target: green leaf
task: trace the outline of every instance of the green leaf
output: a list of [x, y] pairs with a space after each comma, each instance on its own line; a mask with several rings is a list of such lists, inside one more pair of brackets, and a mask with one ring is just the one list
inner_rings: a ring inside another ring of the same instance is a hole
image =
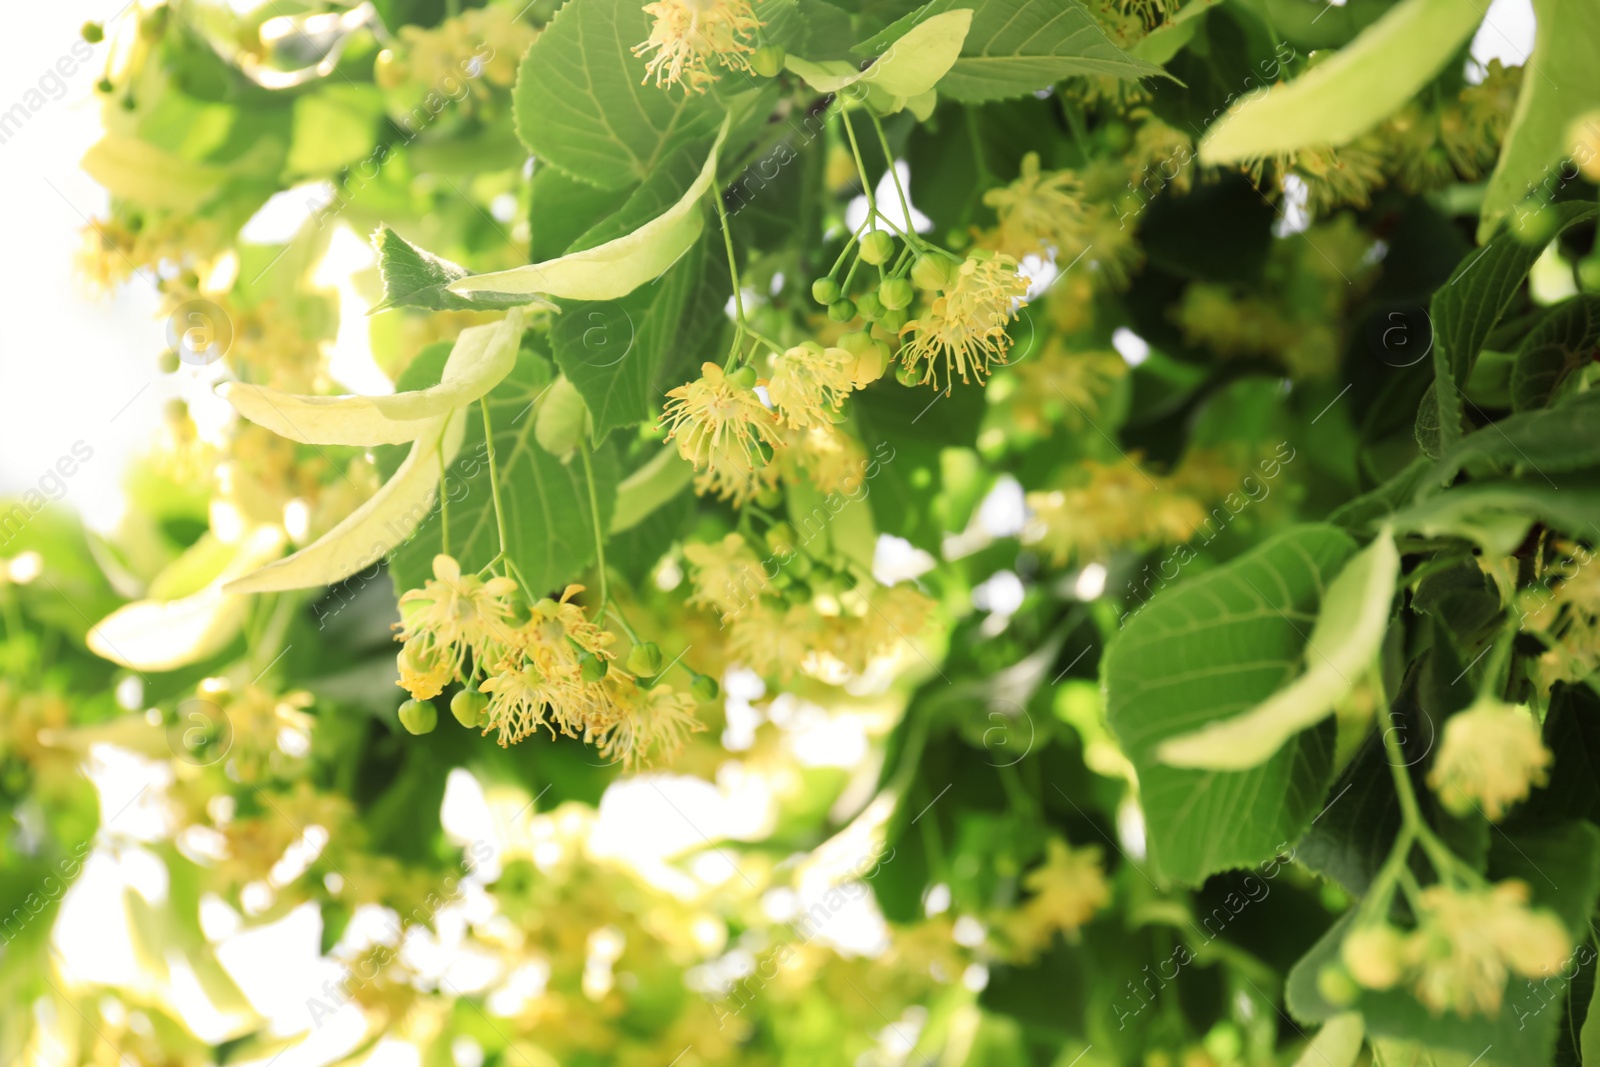
[[[1544, 246], [1526, 244], [1510, 231], [1500, 233], [1480, 251], [1469, 256], [1455, 269], [1446, 285], [1436, 292], [1428, 309], [1434, 330], [1433, 364], [1435, 376], [1431, 397], [1425, 397], [1418, 418], [1419, 441], [1425, 420], [1436, 423], [1440, 451], [1452, 447], [1461, 436], [1462, 417], [1460, 387], [1468, 380], [1481, 348], [1510, 305]], [[1545, 209], [1555, 213], [1556, 226], [1552, 238], [1574, 225], [1595, 217], [1595, 206], [1567, 201]]]
[[1240, 771], [1265, 761], [1294, 735], [1328, 717], [1370, 667], [1386, 632], [1399, 569], [1399, 556], [1391, 536], [1386, 531], [1347, 564], [1324, 593], [1316, 622], [1306, 642], [1306, 669], [1299, 677], [1247, 712], [1165, 741], [1158, 750], [1157, 757], [1170, 766]]
[[1296, 736], [1262, 764], [1243, 771], [1223, 772], [1170, 768], [1156, 759], [1162, 742], [1261, 703], [1301, 671], [1308, 632], [1329, 583], [1356, 551], [1355, 541], [1334, 526], [1308, 525], [1291, 528], [1223, 567], [1161, 593], [1131, 619], [1108, 647], [1102, 666], [1109, 722], [1139, 774], [1151, 862], [1168, 878], [1195, 885], [1213, 873], [1258, 862], [1301, 834], [1317, 812], [1331, 768], [1334, 732], [1329, 723]]
[[1600, 296], [1581, 295], [1550, 310], [1519, 345], [1512, 371], [1511, 386], [1513, 407], [1520, 411], [1544, 406], [1556, 394], [1567, 377], [1594, 358], [1596, 342], [1600, 340]]
[[614, 429], [647, 420], [668, 386], [662, 373], [679, 350], [680, 330], [690, 304], [700, 292], [704, 257], [697, 252], [649, 285], [618, 300], [590, 301], [572, 305], [550, 328], [550, 344], [562, 372], [577, 386], [594, 419], [594, 439], [601, 440]]
[[622, 188], [649, 178], [673, 150], [690, 141], [710, 140], [723, 118], [723, 108], [713, 93], [698, 94], [644, 84], [646, 59], [633, 56], [630, 48], [648, 38], [653, 18], [632, 0], [568, 0], [524, 56], [513, 96], [518, 133], [534, 155], [580, 179], [605, 188]]
[[1292, 82], [1275, 86], [1264, 95], [1240, 101], [1212, 125], [1198, 147], [1202, 163], [1219, 164], [1256, 158], [1316, 144], [1344, 144], [1367, 131], [1411, 100], [1439, 71], [1471, 35], [1483, 17], [1483, 8], [1474, 0], [1404, 0], [1335, 55]]
[[621, 481], [618, 486], [615, 506], [609, 532], [616, 534], [632, 529], [687, 488], [693, 479], [694, 467], [680, 456], [676, 444], [666, 443], [652, 458]]
[[384, 300], [374, 308], [374, 312], [397, 307], [414, 307], [430, 310], [487, 310], [531, 305], [554, 306], [547, 301], [524, 294], [479, 293], [469, 296], [449, 291], [449, 284], [472, 274], [466, 268], [437, 256], [406, 241], [388, 226], [380, 226], [373, 236], [384, 287]]
[[1556, 488], [1549, 474], [1577, 470], [1600, 465], [1600, 393], [1584, 393], [1557, 407], [1513, 414], [1465, 437], [1441, 456], [1432, 473], [1436, 485], [1448, 485], [1463, 468], [1479, 474], [1494, 469], [1512, 469]]
[[[1474, 482], [1437, 493], [1395, 513], [1391, 520], [1396, 531], [1417, 533], [1432, 538], [1459, 537], [1475, 542], [1487, 554], [1509, 555], [1522, 544], [1532, 524], [1538, 521], [1575, 535], [1587, 535], [1600, 525], [1600, 486], [1591, 478], [1579, 483], [1564, 479], [1560, 489], [1536, 479], [1525, 481]], [[1473, 441], [1477, 434], [1464, 440]]]
[[[578, 576], [595, 557], [594, 526], [582, 461], [573, 457], [566, 463], [541, 448], [534, 439], [536, 408], [553, 376], [545, 358], [524, 351], [510, 376], [487, 400], [494, 433], [499, 494], [505, 513], [508, 554], [536, 596], [557, 589]], [[499, 551], [496, 519], [481, 417], [474, 406], [459, 457], [444, 476], [448, 506], [448, 550], [469, 573], [486, 565]], [[392, 554], [389, 568], [398, 590], [417, 588], [431, 575], [432, 558], [445, 549], [441, 511], [435, 504], [413, 535]], [[602, 530], [608, 526], [616, 492], [616, 459], [611, 449], [598, 449], [593, 457]]]
[[[1021, 96], [1047, 87], [1064, 78], [1077, 75], [1103, 75], [1134, 79], [1162, 74], [1160, 66], [1131, 56], [1116, 46], [1077, 0], [989, 0], [977, 5], [958, 60], [938, 84], [940, 93], [967, 103]], [[960, 7], [971, 6], [972, 0], [934, 0], [855, 48], [857, 55], [883, 54], [913, 26]]]
[[1295, 1063], [1295, 1067], [1350, 1067], [1354, 1064], [1362, 1049], [1365, 1034], [1363, 1020], [1359, 1013], [1351, 1012], [1331, 1017], [1310, 1041], [1306, 1049]]
[[[731, 117], [725, 120], [696, 178], [669, 208], [625, 234], [552, 260], [512, 269], [457, 279], [449, 284], [451, 292], [539, 293], [580, 300], [613, 300], [624, 296], [659, 276], [693, 247], [705, 225], [700, 203], [715, 180], [718, 154], [729, 129]], [[659, 196], [658, 187], [648, 182], [632, 199]]]
[[1494, 233], [1501, 219], [1527, 195], [1548, 191], [1566, 182], [1555, 171], [1575, 148], [1568, 140], [1571, 123], [1600, 104], [1600, 90], [1595, 83], [1595, 45], [1600, 39], [1600, 6], [1589, 0], [1534, 0], [1536, 23], [1534, 47], [1523, 70], [1521, 88], [1497, 162], [1484, 194], [1477, 239], [1483, 241]]

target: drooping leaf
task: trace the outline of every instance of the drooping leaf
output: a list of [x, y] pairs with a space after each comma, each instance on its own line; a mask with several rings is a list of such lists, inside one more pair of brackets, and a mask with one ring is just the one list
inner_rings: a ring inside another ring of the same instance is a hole
[[1518, 471], [1555, 488], [1551, 475], [1600, 465], [1600, 393], [1583, 393], [1556, 407], [1519, 413], [1503, 418], [1462, 438], [1439, 458], [1432, 474], [1436, 485], [1447, 485], [1463, 468], [1481, 473], [1495, 468]]
[[646, 85], [646, 59], [631, 55], [631, 47], [648, 39], [652, 18], [631, 0], [572, 0], [563, 5], [523, 58], [513, 96], [518, 134], [534, 155], [580, 179], [605, 188], [622, 188], [649, 178], [665, 158], [682, 143], [711, 139], [724, 113], [716, 96]]
[[466, 412], [459, 410], [431, 422], [413, 444], [405, 459], [375, 494], [322, 537], [300, 551], [226, 585], [223, 592], [242, 593], [272, 592], [330, 585], [378, 563], [412, 537], [435, 501], [442, 468], [455, 458], [465, 435]]
[[[124, 605], [90, 629], [85, 640], [90, 650], [109, 660], [138, 671], [168, 671], [202, 661], [221, 651], [240, 633], [248, 608], [248, 601], [227, 588], [232, 580], [252, 572], [280, 554], [285, 540], [280, 528], [262, 525], [232, 544], [220, 569], [203, 587], [173, 599], [145, 599]], [[211, 556], [211, 545], [204, 541], [197, 543], [196, 550]]]
[[672, 384], [667, 377], [681, 368], [683, 354], [691, 354], [699, 337], [697, 311], [714, 302], [716, 314], [721, 315], [720, 294], [726, 294], [725, 268], [718, 273], [708, 254], [695, 249], [664, 275], [619, 300], [573, 303], [551, 328], [551, 345], [558, 365], [583, 396], [594, 419], [594, 437], [600, 441], [613, 429], [647, 420]]
[[1300, 835], [1319, 807], [1332, 762], [1333, 732], [1329, 723], [1298, 734], [1263, 763], [1242, 771], [1203, 771], [1168, 767], [1155, 756], [1163, 742], [1261, 703], [1297, 675], [1306, 659], [1306, 639], [1327, 587], [1356, 550], [1355, 542], [1334, 526], [1308, 525], [1291, 528], [1228, 564], [1157, 595], [1129, 621], [1108, 647], [1102, 666], [1109, 722], [1139, 774], [1151, 862], [1168, 878], [1195, 885], [1216, 872], [1257, 862]]
[[1545, 196], [1563, 184], [1564, 161], [1575, 153], [1567, 139], [1573, 122], [1600, 105], [1600, 85], [1596, 85], [1595, 42], [1600, 39], [1600, 6], [1585, 0], [1534, 0], [1535, 24], [1534, 47], [1524, 67], [1521, 90], [1482, 202], [1478, 240], [1487, 240], [1522, 198], [1531, 195]]
[[1344, 145], [1399, 109], [1438, 73], [1484, 17], [1477, 0], [1404, 0], [1337, 53], [1292, 82], [1275, 86], [1264, 95], [1242, 100], [1214, 123], [1199, 145], [1200, 160], [1209, 164], [1236, 162], [1322, 143]]
[[864, 71], [847, 61], [812, 62], [793, 55], [787, 58], [785, 65], [819, 92], [832, 93], [857, 83], [880, 89], [894, 97], [915, 97], [932, 90], [957, 62], [972, 22], [973, 12], [970, 8], [958, 8], [933, 15], [913, 25], [905, 34], [888, 45], [880, 56]]

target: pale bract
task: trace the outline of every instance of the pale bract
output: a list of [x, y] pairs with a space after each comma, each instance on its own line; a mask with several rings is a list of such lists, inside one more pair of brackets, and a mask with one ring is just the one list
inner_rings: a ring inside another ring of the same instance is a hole
[[1483, 19], [1484, 7], [1475, 0], [1404, 0], [1326, 61], [1287, 84], [1279, 84], [1263, 95], [1244, 98], [1211, 126], [1199, 146], [1200, 161], [1209, 164], [1236, 162], [1319, 144], [1341, 146], [1397, 111], [1434, 77]]
[[462, 408], [427, 423], [397, 471], [373, 496], [322, 537], [300, 551], [226, 585], [226, 593], [260, 593], [330, 585], [371, 566], [405, 542], [431, 511], [442, 471], [455, 459], [465, 436], [466, 412]]
[[1306, 669], [1300, 676], [1249, 711], [1170, 739], [1160, 746], [1157, 757], [1169, 766], [1224, 771], [1244, 770], [1264, 762], [1294, 735], [1328, 717], [1370, 668], [1386, 631], [1399, 568], [1399, 554], [1387, 528], [1372, 544], [1351, 559], [1332, 582], [1323, 597], [1318, 617], [1305, 646]]
[[[249, 602], [227, 586], [231, 581], [253, 571], [280, 553], [286, 537], [278, 526], [258, 526], [229, 546], [213, 538], [202, 538], [152, 583], [152, 591], [176, 581], [190, 583], [201, 576], [209, 579], [194, 592], [171, 598], [153, 597], [124, 605], [87, 632], [86, 640], [91, 651], [122, 666], [141, 671], [168, 671], [191, 665], [218, 653], [240, 634]], [[182, 577], [162, 581], [169, 574]]]
[[815, 62], [796, 56], [786, 57], [785, 66], [819, 92], [831, 93], [857, 83], [880, 89], [894, 98], [916, 98], [931, 91], [956, 63], [971, 24], [972, 12], [969, 8], [943, 12], [920, 23], [894, 42], [870, 67], [863, 71], [850, 61], [834, 60]]
[[218, 391], [242, 416], [284, 437], [303, 443], [362, 446], [402, 443], [418, 439], [443, 415], [487, 395], [514, 367], [524, 323], [523, 309], [515, 308], [500, 322], [463, 328], [446, 362], [438, 385], [384, 396], [320, 396], [293, 394], [235, 381], [218, 386]]
[[578, 300], [613, 300], [660, 276], [695, 244], [706, 225], [699, 203], [714, 183], [719, 153], [730, 126], [731, 116], [725, 119], [698, 177], [670, 208], [630, 233], [597, 246], [540, 263], [457, 279], [447, 287], [460, 294], [483, 293], [536, 294]]

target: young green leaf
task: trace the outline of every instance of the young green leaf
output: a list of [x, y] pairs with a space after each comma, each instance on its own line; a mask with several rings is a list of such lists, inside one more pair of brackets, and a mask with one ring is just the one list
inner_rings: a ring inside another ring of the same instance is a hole
[[1339, 52], [1287, 85], [1276, 86], [1262, 96], [1242, 100], [1214, 123], [1198, 147], [1201, 160], [1209, 165], [1235, 162], [1290, 151], [1313, 144], [1345, 144], [1399, 109], [1436, 75], [1482, 20], [1483, 8], [1474, 0], [1404, 0]]
[[482, 294], [471, 298], [447, 291], [448, 284], [471, 274], [466, 268], [437, 256], [406, 241], [388, 226], [380, 226], [373, 236], [373, 242], [379, 257], [379, 266], [384, 285], [384, 300], [374, 308], [374, 312], [397, 307], [414, 307], [429, 310], [491, 310], [496, 308], [529, 305], [553, 308], [554, 304], [521, 294]]
[[1247, 712], [1167, 740], [1157, 750], [1158, 759], [1170, 766], [1213, 770], [1242, 770], [1258, 765], [1278, 751], [1289, 738], [1328, 717], [1369, 668], [1386, 631], [1399, 570], [1399, 555], [1387, 530], [1346, 565], [1324, 594], [1315, 625], [1306, 642], [1306, 669], [1299, 677]]

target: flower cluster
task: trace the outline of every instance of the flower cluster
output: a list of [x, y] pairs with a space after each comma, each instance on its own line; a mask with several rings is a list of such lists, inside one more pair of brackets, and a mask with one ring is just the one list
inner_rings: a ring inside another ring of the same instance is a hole
[[1189, 539], [1207, 518], [1204, 505], [1180, 478], [1152, 473], [1129, 457], [1108, 464], [1086, 459], [1077, 470], [1078, 483], [1056, 490], [1029, 492], [1025, 500], [1033, 516], [1023, 538], [1040, 546], [1059, 565], [1074, 557], [1083, 562], [1103, 557], [1122, 546], [1178, 543]]
[[927, 306], [899, 330], [901, 336], [912, 335], [899, 352], [904, 366], [914, 373], [922, 365], [920, 383], [941, 387], [941, 369], [944, 390], [948, 393], [957, 374], [965, 384], [974, 378], [983, 385], [993, 363], [1004, 364], [1012, 342], [1006, 328], [1025, 301], [1028, 286], [1013, 256], [979, 250], [954, 267]]
[[770, 577], [750, 544], [738, 533], [729, 533], [719, 543], [684, 546], [693, 589], [689, 603], [719, 612], [731, 659], [763, 675], [788, 680], [798, 672], [825, 678], [865, 672], [871, 662], [921, 633], [933, 608], [933, 601], [908, 584], [886, 587], [844, 573], [786, 543], [767, 563], [776, 564]]
[[680, 750], [688, 733], [704, 728], [693, 715], [693, 697], [655, 679], [639, 679], [615, 662], [614, 635], [591, 620], [573, 600], [583, 587], [571, 584], [559, 599], [543, 598], [524, 614], [517, 599], [518, 583], [507, 577], [464, 576], [456, 559], [440, 554], [433, 562], [434, 578], [401, 596], [399, 683], [416, 700], [430, 700], [453, 682], [476, 683], [488, 700], [476, 725], [496, 732], [501, 746], [517, 743], [543, 729], [596, 744], [604, 757], [636, 766], [658, 755], [669, 759]]
[[1462, 889], [1439, 884], [1421, 891], [1417, 927], [1408, 933], [1383, 923], [1358, 928], [1347, 935], [1340, 949], [1343, 961], [1358, 986], [1381, 991], [1405, 983], [1424, 1006], [1436, 1015], [1452, 1012], [1461, 1017], [1498, 1014], [1511, 973], [1530, 978], [1545, 977], [1560, 968], [1572, 947], [1571, 937], [1560, 921], [1548, 911], [1528, 907], [1528, 887], [1520, 881], [1509, 880], [1479, 889]]

